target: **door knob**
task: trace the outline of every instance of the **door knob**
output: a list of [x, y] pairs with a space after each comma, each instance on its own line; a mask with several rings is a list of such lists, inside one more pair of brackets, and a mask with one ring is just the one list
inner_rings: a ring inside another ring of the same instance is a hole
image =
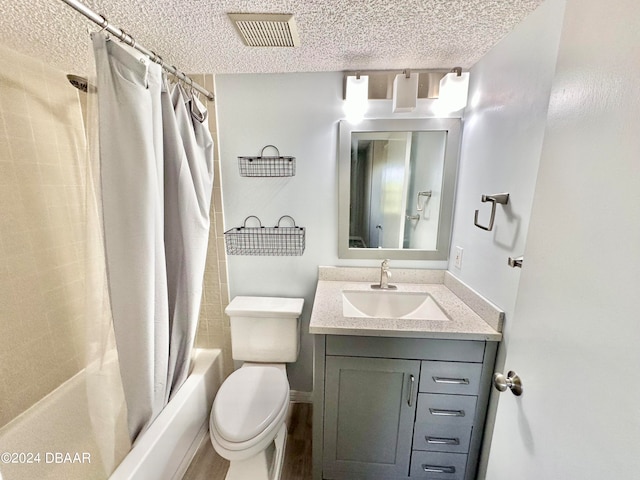
[[506, 377], [500, 373], [495, 373], [493, 377], [493, 383], [495, 388], [501, 392], [505, 392], [509, 388], [514, 395], [519, 396], [523, 394], [523, 388], [521, 380], [517, 373], [513, 371], [509, 371]]

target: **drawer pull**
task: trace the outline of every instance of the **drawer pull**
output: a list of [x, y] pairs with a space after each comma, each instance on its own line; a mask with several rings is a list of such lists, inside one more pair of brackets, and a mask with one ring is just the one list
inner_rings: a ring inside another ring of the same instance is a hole
[[428, 444], [439, 445], [460, 445], [460, 443], [459, 438], [449, 438], [435, 437], [425, 436], [425, 439]]
[[469, 385], [469, 379], [465, 378], [456, 378], [438, 377], [434, 376], [432, 378], [435, 383], [442, 384], [448, 384], [465, 385]]
[[464, 417], [465, 415], [465, 411], [463, 410], [451, 410], [441, 409], [429, 408], [430, 413], [435, 416], [443, 416]]
[[422, 466], [424, 472], [431, 473], [441, 473], [452, 474], [456, 472], [456, 468], [453, 466], [440, 466], [424, 464]]

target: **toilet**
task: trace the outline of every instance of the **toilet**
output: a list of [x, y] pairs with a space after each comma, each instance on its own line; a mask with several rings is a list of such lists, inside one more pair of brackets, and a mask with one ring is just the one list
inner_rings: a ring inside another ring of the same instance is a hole
[[305, 299], [297, 298], [261, 297], [238, 296], [233, 299], [224, 311], [230, 318], [231, 332], [232, 358], [245, 362], [223, 382], [214, 399], [209, 422], [211, 442], [217, 453], [231, 462], [225, 480], [279, 480], [282, 468], [286, 438], [285, 419], [289, 403], [289, 386], [285, 364], [298, 360], [300, 326], [299, 321]]

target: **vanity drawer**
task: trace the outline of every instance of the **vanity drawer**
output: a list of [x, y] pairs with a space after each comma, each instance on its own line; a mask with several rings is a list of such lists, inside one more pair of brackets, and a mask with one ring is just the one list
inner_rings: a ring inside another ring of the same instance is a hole
[[474, 363], [446, 362], [438, 361], [423, 361], [421, 364], [421, 373], [419, 387], [420, 392], [453, 394], [468, 395], [478, 395], [480, 380], [482, 369], [482, 364]]
[[430, 394], [420, 393], [418, 397], [416, 419], [416, 423], [421, 422], [449, 425], [473, 425], [475, 416], [477, 397], [472, 396], [437, 394]]
[[413, 451], [412, 456], [410, 472], [410, 477], [415, 478], [433, 480], [464, 480], [464, 476], [466, 468], [467, 458], [466, 454], [449, 453], [427, 452]]
[[414, 432], [413, 449], [438, 452], [461, 453], [468, 453], [472, 429], [472, 425], [456, 425], [436, 424], [429, 422], [415, 423]]
[[485, 341], [470, 341], [435, 339], [354, 336], [336, 335], [326, 335], [326, 355], [333, 356], [353, 356], [410, 359], [423, 359], [443, 361], [475, 362], [482, 363], [484, 358]]

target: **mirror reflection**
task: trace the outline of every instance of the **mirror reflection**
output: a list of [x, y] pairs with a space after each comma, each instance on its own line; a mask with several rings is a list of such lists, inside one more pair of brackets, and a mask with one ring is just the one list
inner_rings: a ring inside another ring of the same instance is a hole
[[367, 120], [355, 125], [341, 121], [339, 145], [339, 258], [447, 260], [448, 256], [460, 136], [460, 119], [391, 119]]
[[400, 132], [356, 132], [352, 134], [349, 240], [349, 248], [397, 248], [436, 250], [446, 139], [446, 131], [428, 131], [418, 132], [404, 131]]

